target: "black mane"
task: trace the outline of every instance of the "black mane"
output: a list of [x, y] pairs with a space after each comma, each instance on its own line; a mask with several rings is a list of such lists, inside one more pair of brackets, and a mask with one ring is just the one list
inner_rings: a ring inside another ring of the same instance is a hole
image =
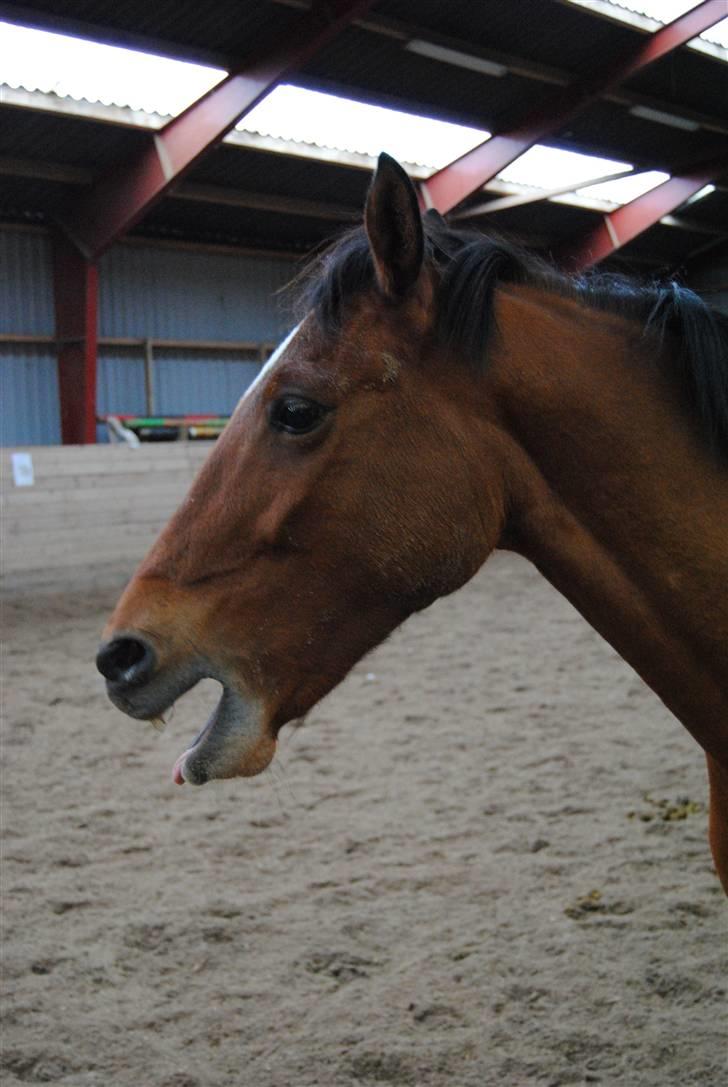
[[[480, 367], [485, 366], [487, 342], [494, 325], [493, 292], [500, 283], [523, 283], [579, 300], [587, 305], [641, 322], [644, 336], [659, 347], [667, 336], [672, 336], [680, 347], [674, 363], [689, 402], [713, 451], [728, 460], [728, 318], [711, 309], [697, 294], [676, 282], [641, 283], [622, 275], [595, 273], [570, 278], [534, 254], [510, 241], [449, 227], [441, 217], [429, 213], [424, 217], [426, 262], [437, 270], [438, 280], [436, 326], [439, 339], [467, 363]], [[313, 311], [324, 331], [334, 336], [340, 329], [348, 301], [375, 286], [374, 270], [367, 237], [361, 226], [345, 234], [314, 262], [298, 283], [297, 304], [303, 313]]]

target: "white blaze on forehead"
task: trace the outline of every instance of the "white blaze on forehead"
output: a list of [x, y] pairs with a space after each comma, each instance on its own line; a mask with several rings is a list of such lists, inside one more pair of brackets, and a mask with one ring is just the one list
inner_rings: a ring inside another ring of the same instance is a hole
[[270, 372], [290, 344], [301, 327], [301, 323], [298, 323], [278, 346], [263, 366], [240, 400], [238, 406], [251, 394], [253, 390], [259, 386], [263, 380]]

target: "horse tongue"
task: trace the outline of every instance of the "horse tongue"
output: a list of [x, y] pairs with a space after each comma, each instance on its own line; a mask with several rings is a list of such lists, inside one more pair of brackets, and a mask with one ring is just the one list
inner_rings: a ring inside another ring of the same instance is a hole
[[182, 753], [176, 761], [174, 766], [172, 775], [174, 783], [178, 785], [185, 785], [185, 779], [182, 772], [183, 765], [189, 752], [189, 749]]

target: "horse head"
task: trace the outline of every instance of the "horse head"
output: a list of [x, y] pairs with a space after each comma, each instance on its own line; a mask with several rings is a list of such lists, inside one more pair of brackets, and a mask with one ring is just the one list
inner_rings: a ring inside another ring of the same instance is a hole
[[174, 780], [200, 784], [212, 779], [256, 774], [271, 762], [281, 726], [301, 717], [342, 679], [355, 663], [412, 613], [468, 581], [498, 542], [504, 523], [505, 495], [500, 468], [502, 436], [497, 419], [475, 390], [468, 367], [449, 364], [434, 325], [433, 304], [438, 278], [413, 186], [397, 162], [383, 155], [366, 200], [365, 226], [351, 234], [314, 268], [308, 291], [308, 311], [248, 389], [183, 502], [128, 585], [105, 630], [97, 661], [114, 704], [135, 718], [154, 719], [203, 676], [218, 679], [224, 691], [211, 718], [175, 766]]

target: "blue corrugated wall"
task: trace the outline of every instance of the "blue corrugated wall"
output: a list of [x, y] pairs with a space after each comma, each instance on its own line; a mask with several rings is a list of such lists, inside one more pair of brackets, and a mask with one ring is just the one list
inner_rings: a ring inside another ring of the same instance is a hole
[[[236, 253], [199, 251], [150, 245], [118, 245], [103, 258], [100, 265], [99, 336], [214, 341], [279, 341], [289, 324], [276, 293], [296, 272], [296, 264], [282, 259], [249, 257]], [[55, 350], [50, 346], [0, 344], [0, 445], [53, 444], [60, 442], [60, 423]], [[202, 412], [229, 413], [259, 368], [226, 353], [156, 350], [154, 378], [155, 410], [161, 413]], [[0, 333], [53, 335], [54, 323], [50, 244], [45, 234], [16, 228], [0, 228]], [[141, 413], [145, 410], [143, 361], [141, 349], [101, 347], [99, 353], [97, 408], [99, 412]], [[727, 268], [724, 260], [708, 260], [704, 269], [695, 273], [691, 285], [718, 307], [728, 311], [728, 295], [725, 289]]]
[[102, 414], [114, 413], [131, 414], [144, 414], [146, 409], [145, 394], [144, 360], [140, 349], [100, 348], [98, 355], [97, 378], [97, 413]]
[[[60, 442], [60, 423], [57, 370], [53, 346], [0, 344], [0, 445], [23, 444], [48, 444]], [[54, 322], [50, 246], [46, 236], [19, 230], [5, 231], [0, 232], [0, 333], [54, 335]]]
[[46, 235], [15, 229], [0, 231], [0, 332], [54, 335], [54, 308], [52, 287], [50, 243]]
[[135, 245], [114, 247], [100, 262], [99, 335], [111, 337], [133, 336], [168, 339], [222, 340], [226, 341], [278, 339], [286, 328], [275, 294], [292, 276], [295, 266], [289, 261], [221, 253]]
[[198, 352], [160, 351], [155, 354], [154, 379], [155, 405], [171, 413], [183, 414], [197, 412], [226, 414], [235, 406], [243, 392], [258, 373], [260, 366], [259, 362], [233, 361], [228, 358], [201, 358]]
[[61, 439], [58, 382], [55, 352], [52, 347], [16, 346], [0, 345], [0, 446], [18, 445], [59, 444]]
[[[150, 245], [118, 245], [100, 261], [99, 336], [176, 340], [278, 342], [289, 324], [277, 293], [297, 271], [295, 263], [282, 259]], [[52, 347], [0, 345], [0, 445], [51, 444], [61, 441], [55, 352]], [[229, 352], [174, 351], [155, 348], [154, 384], [155, 410], [160, 413], [200, 412], [225, 414], [231, 411], [259, 368], [256, 361], [245, 361]], [[54, 321], [50, 245], [45, 234], [12, 228], [0, 229], [0, 333], [54, 335]], [[98, 412], [141, 413], [145, 410], [143, 356], [139, 348], [99, 347], [97, 406]]]

